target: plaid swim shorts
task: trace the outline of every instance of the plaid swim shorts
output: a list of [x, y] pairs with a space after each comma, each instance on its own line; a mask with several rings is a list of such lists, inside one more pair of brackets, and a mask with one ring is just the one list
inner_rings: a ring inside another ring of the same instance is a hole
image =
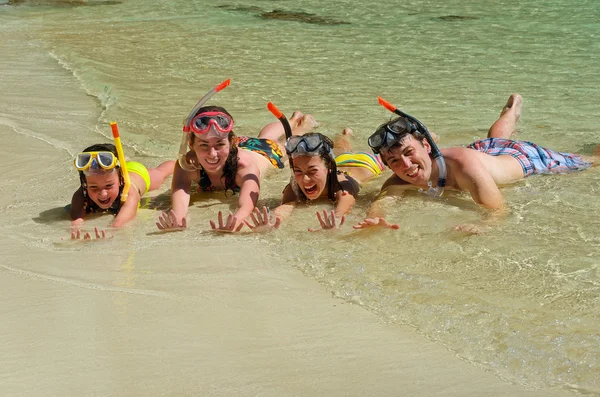
[[584, 160], [579, 155], [568, 153], [558, 152], [548, 149], [527, 141], [520, 141], [498, 138], [488, 138], [476, 141], [466, 147], [494, 156], [503, 155], [510, 155], [518, 160], [522, 167], [525, 176], [536, 174], [553, 173], [564, 173], [587, 169], [593, 164]]

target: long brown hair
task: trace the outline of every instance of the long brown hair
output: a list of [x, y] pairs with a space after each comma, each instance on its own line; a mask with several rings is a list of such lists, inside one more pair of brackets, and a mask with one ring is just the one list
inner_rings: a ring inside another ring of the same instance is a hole
[[[230, 145], [230, 150], [223, 169], [223, 173], [220, 179], [222, 180], [226, 190], [225, 192], [226, 196], [230, 190], [234, 195], [236, 186], [235, 179], [237, 173], [238, 159], [238, 149], [237, 142], [234, 140], [235, 134], [233, 130], [228, 133], [227, 139]], [[227, 114], [233, 121], [233, 117], [222, 107], [218, 106], [206, 106], [199, 108], [193, 117], [204, 112], [221, 112]], [[194, 145], [195, 133], [190, 133], [190, 148]], [[207, 187], [209, 186], [201, 186], [201, 188]], [[202, 174], [202, 169], [199, 170]]]

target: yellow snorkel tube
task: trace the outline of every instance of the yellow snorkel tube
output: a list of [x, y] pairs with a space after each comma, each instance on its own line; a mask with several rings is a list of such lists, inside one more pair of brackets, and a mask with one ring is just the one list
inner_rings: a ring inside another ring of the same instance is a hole
[[116, 122], [110, 122], [110, 124], [112, 131], [114, 142], [117, 152], [121, 170], [121, 172], [124, 182], [124, 186], [121, 195], [121, 202], [125, 202], [127, 200], [130, 183], [130, 178], [128, 172], [125, 158], [122, 146], [118, 129]]

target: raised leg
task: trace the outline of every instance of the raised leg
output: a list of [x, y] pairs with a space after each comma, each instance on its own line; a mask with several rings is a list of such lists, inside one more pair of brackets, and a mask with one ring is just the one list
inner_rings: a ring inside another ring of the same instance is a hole
[[336, 134], [334, 138], [334, 152], [335, 156], [348, 152], [352, 152], [352, 145], [349, 139], [350, 136], [353, 135], [353, 131], [350, 128], [346, 127], [340, 134]]
[[149, 191], [154, 190], [159, 188], [167, 177], [171, 175], [174, 171], [175, 161], [172, 160], [161, 163], [158, 167], [149, 169], [148, 170], [150, 177], [150, 182], [151, 180]]
[[509, 139], [516, 130], [516, 126], [520, 118], [523, 102], [522, 97], [518, 94], [512, 94], [503, 108], [499, 117], [490, 128], [488, 134], [488, 138], [500, 138]]

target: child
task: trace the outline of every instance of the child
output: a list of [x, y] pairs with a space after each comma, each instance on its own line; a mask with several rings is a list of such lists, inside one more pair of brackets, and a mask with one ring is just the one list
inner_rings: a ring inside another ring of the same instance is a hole
[[[80, 176], [81, 186], [73, 195], [70, 208], [71, 226], [77, 229], [83, 224], [85, 215], [94, 212], [110, 212], [116, 216], [111, 223], [111, 227], [119, 228], [135, 217], [141, 197], [149, 191], [157, 189], [169, 175], [173, 173], [175, 161], [167, 161], [152, 169], [148, 169], [139, 162], [126, 162], [129, 177], [131, 182], [126, 201], [121, 203], [121, 194], [123, 193], [124, 179], [119, 166], [117, 151], [113, 144], [97, 144], [89, 147], [77, 155], [74, 162]], [[75, 229], [72, 233], [73, 240], [81, 237], [81, 232]], [[96, 237], [105, 237], [105, 232], [100, 233], [96, 230]], [[89, 232], [83, 238], [90, 238]]]

